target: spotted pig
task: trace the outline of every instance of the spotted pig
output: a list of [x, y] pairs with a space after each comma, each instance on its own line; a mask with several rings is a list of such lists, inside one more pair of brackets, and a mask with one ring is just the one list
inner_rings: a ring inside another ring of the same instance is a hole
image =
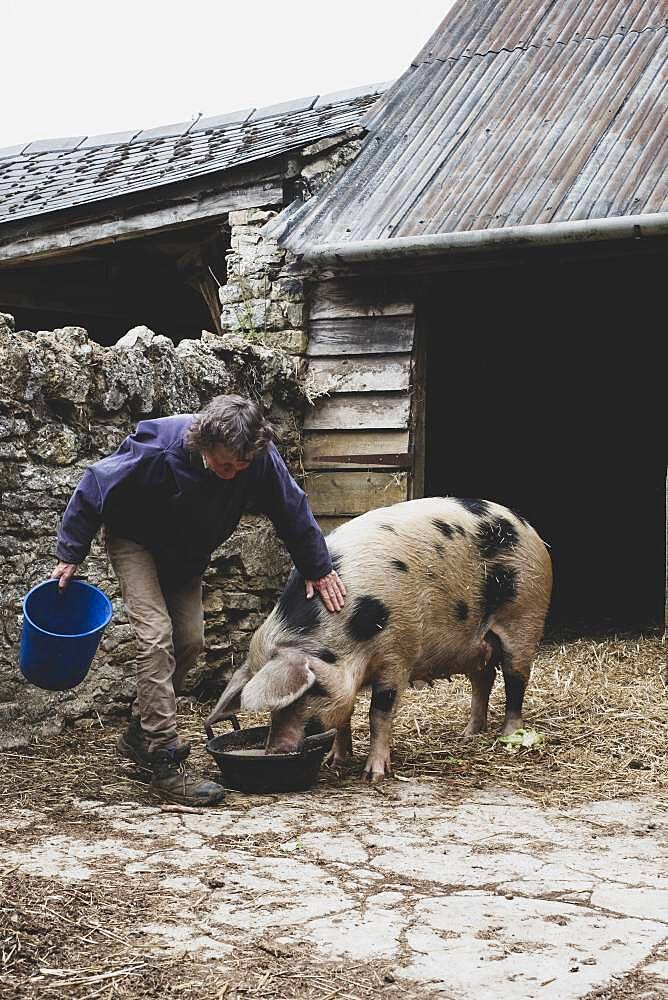
[[345, 607], [339, 614], [329, 613], [318, 599], [306, 600], [303, 580], [294, 570], [275, 608], [253, 637], [246, 663], [233, 675], [208, 721], [212, 723], [237, 709], [272, 712], [267, 753], [298, 751], [308, 723], [338, 729], [331, 757], [336, 763], [352, 751], [350, 721], [358, 691], [370, 685], [370, 752], [363, 775], [374, 781], [389, 773], [391, 728], [402, 694], [409, 685], [465, 673], [472, 685], [471, 717], [463, 735], [471, 736], [486, 729], [489, 697], [498, 665], [504, 674], [506, 705], [503, 733], [521, 728], [524, 693], [548, 609], [552, 581], [551, 564], [544, 542], [522, 517], [501, 505], [485, 500], [426, 498], [371, 511], [339, 527], [327, 539], [334, 565], [348, 590]]

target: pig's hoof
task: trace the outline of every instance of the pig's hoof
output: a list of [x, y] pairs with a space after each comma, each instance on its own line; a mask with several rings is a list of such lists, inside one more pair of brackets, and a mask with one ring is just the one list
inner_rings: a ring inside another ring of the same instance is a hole
[[389, 760], [368, 760], [361, 777], [362, 780], [371, 783], [376, 783], [382, 780], [391, 773], [390, 764]]
[[501, 733], [502, 736], [507, 736], [511, 735], [524, 726], [523, 720], [520, 716], [519, 718], [511, 718], [504, 720], [504, 722]]
[[325, 766], [332, 768], [345, 764], [352, 754], [347, 754], [335, 752], [334, 747], [325, 757], [323, 762]]
[[466, 739], [470, 739], [477, 735], [481, 734], [487, 730], [487, 726], [470, 721], [462, 733], [462, 738]]

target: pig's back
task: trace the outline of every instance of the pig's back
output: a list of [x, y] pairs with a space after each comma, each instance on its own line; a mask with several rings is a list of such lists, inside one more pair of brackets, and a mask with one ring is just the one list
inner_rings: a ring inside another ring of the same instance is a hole
[[[464, 658], [494, 619], [504, 615], [521, 616], [538, 600], [538, 615], [545, 616], [551, 581], [550, 561], [543, 542], [523, 518], [501, 505], [488, 501], [447, 498], [425, 498], [371, 511], [339, 527], [327, 540], [348, 591], [345, 612], [345, 634], [354, 641], [372, 644], [379, 657], [400, 654], [403, 659]], [[343, 621], [332, 621], [333, 637], [341, 636]]]

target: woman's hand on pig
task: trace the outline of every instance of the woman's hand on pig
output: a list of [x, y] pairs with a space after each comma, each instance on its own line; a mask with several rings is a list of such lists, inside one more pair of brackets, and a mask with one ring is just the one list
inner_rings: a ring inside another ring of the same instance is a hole
[[305, 580], [306, 595], [307, 599], [311, 599], [317, 591], [329, 612], [338, 612], [342, 610], [346, 593], [346, 588], [336, 571], [332, 570], [328, 575], [317, 580]]

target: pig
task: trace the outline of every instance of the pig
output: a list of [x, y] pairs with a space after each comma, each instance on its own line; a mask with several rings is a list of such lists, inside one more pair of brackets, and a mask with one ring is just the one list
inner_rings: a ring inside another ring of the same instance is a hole
[[288, 753], [300, 750], [307, 725], [338, 730], [329, 760], [336, 765], [352, 752], [350, 721], [358, 691], [370, 686], [370, 751], [362, 777], [374, 782], [390, 773], [391, 725], [406, 687], [462, 673], [469, 676], [472, 692], [470, 719], [463, 735], [469, 738], [486, 730], [489, 695], [499, 666], [505, 682], [504, 735], [521, 728], [524, 694], [548, 610], [552, 584], [551, 561], [544, 542], [522, 516], [492, 501], [449, 498], [418, 499], [367, 512], [339, 527], [326, 538], [334, 566], [348, 590], [344, 609], [338, 614], [328, 612], [318, 598], [306, 599], [303, 579], [294, 569], [274, 609], [252, 637], [246, 662], [234, 673], [208, 720], [209, 725], [239, 710], [272, 713], [266, 753]]

